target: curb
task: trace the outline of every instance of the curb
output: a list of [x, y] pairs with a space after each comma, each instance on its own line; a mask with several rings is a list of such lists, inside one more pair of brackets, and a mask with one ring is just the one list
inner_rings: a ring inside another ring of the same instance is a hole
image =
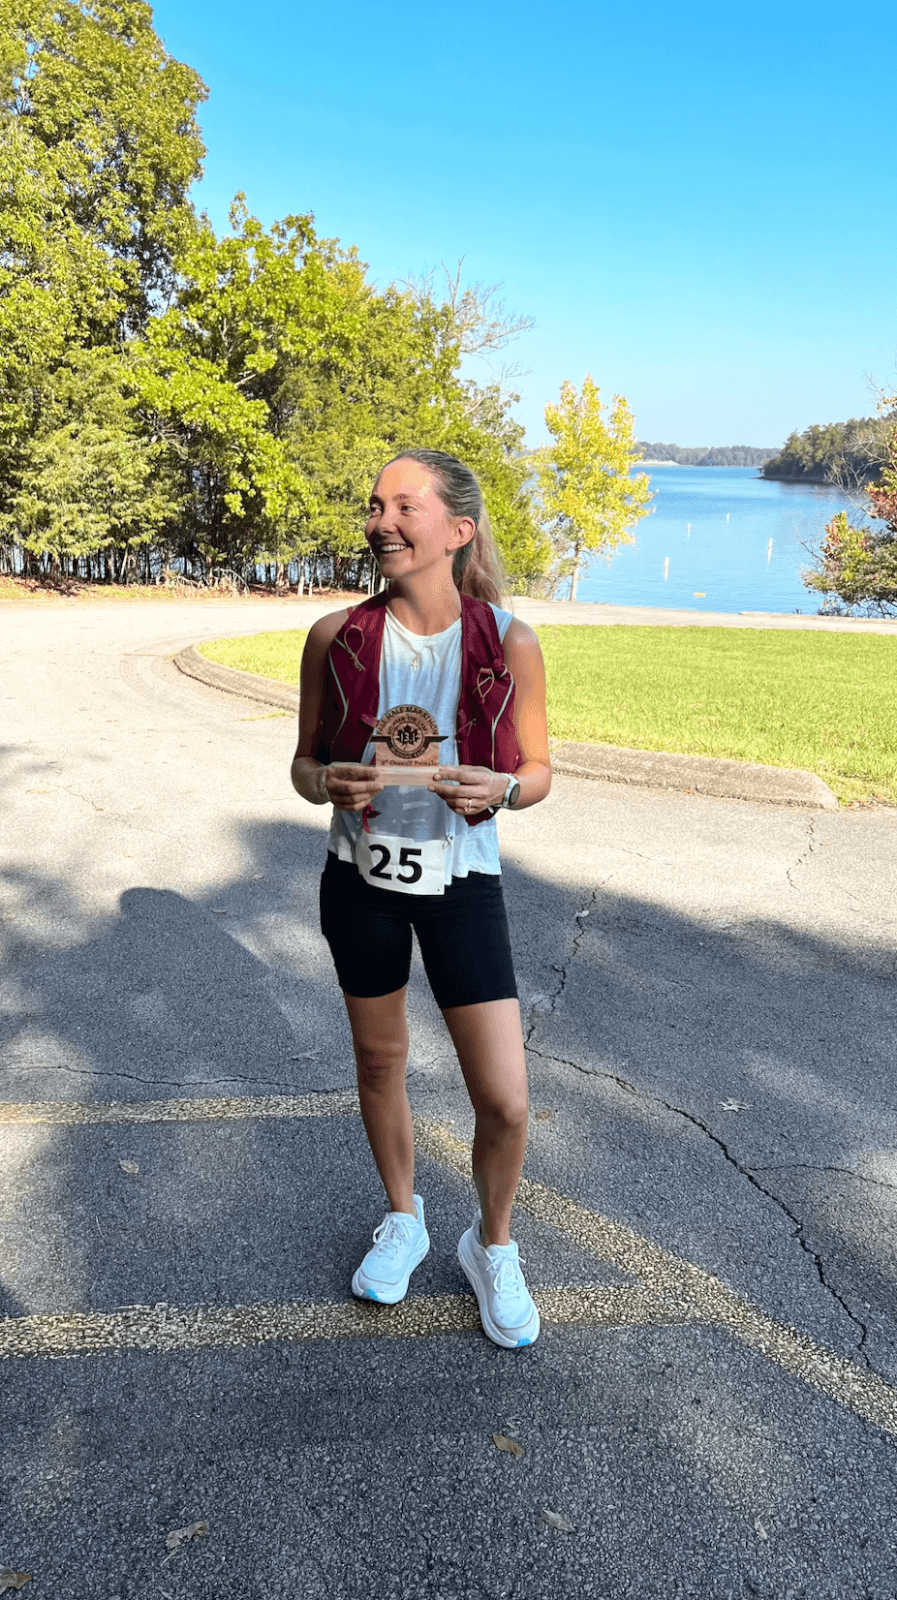
[[733, 798], [809, 809], [838, 810], [840, 802], [826, 784], [815, 774], [798, 769], [784, 769], [723, 759], [549, 740], [553, 770], [567, 775], [640, 786], [675, 790], [722, 798]]
[[[586, 744], [549, 739], [553, 772], [574, 777], [816, 810], [839, 810], [839, 801], [822, 779], [810, 772], [744, 763], [732, 760]], [[278, 682], [212, 663], [193, 645], [178, 652], [172, 659], [178, 670], [208, 687], [298, 715], [300, 693]]]
[[279, 682], [214, 663], [203, 656], [194, 645], [175, 653], [172, 659], [177, 669], [186, 675], [211, 687], [236, 696], [298, 714], [300, 693]]

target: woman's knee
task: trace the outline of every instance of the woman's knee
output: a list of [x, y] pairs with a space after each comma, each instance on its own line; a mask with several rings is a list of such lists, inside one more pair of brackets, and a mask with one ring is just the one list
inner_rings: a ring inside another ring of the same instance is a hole
[[409, 1040], [404, 1008], [405, 988], [390, 995], [366, 999], [344, 995], [352, 1030], [353, 1044], [360, 1083], [373, 1089], [385, 1087], [405, 1071]]
[[509, 1084], [495, 1087], [489, 1093], [476, 1095], [474, 1106], [478, 1119], [483, 1119], [507, 1133], [519, 1133], [528, 1126], [528, 1097], [525, 1079], [522, 1084]]
[[358, 1085], [361, 1089], [374, 1093], [386, 1093], [404, 1080], [408, 1049], [393, 1049], [381, 1047], [377, 1049], [365, 1050], [356, 1045], [355, 1050]]

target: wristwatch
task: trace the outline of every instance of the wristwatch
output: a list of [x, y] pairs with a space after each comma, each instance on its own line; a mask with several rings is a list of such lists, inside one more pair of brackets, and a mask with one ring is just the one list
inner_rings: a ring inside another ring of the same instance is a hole
[[[520, 783], [511, 775], [501, 774], [507, 777], [507, 785], [504, 796], [500, 802], [500, 807], [510, 809], [516, 801], [520, 792]], [[492, 806], [488, 808], [490, 815], [495, 815], [499, 806]]]
[[518, 780], [511, 775], [508, 775], [508, 784], [505, 793], [501, 802], [502, 807], [510, 809], [518, 799], [520, 792], [520, 785]]

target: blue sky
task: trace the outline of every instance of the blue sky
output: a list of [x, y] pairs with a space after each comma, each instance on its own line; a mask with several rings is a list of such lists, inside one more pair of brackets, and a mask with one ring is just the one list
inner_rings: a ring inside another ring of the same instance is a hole
[[567, 377], [578, 385], [589, 371], [607, 399], [620, 391], [634, 409], [638, 437], [673, 443], [778, 445], [795, 428], [875, 411], [871, 382], [897, 391], [897, 234], [891, 101], [897, 69], [897, 21], [892, 0], [870, 0], [861, 8], [825, 0], [765, 0], [735, 9], [722, 0], [534, 5], [529, 0], [374, 6], [349, 0], [331, 6], [284, 0], [164, 0], [154, 7], [155, 26], [171, 52], [197, 69], [211, 91], [200, 117], [209, 154], [195, 200], [221, 229], [236, 190], [263, 222], [311, 210], [319, 233], [356, 247], [379, 286], [464, 259], [467, 279], [500, 284], [508, 308], [534, 317], [537, 325], [507, 353], [525, 368], [517, 411], [532, 445], [546, 439], [542, 412]]

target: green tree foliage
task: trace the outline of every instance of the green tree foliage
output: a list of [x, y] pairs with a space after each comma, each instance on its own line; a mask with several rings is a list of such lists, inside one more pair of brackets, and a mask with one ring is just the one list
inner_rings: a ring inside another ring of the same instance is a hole
[[549, 404], [545, 411], [546, 424], [555, 443], [535, 456], [537, 478], [556, 556], [551, 576], [553, 584], [570, 577], [570, 599], [575, 601], [582, 557], [587, 550], [608, 558], [620, 544], [633, 542], [632, 526], [650, 510], [649, 480], [645, 474], [631, 475], [632, 466], [638, 458], [633, 435], [633, 416], [624, 397], [614, 396], [607, 421], [598, 386], [587, 376], [580, 396], [570, 381], [563, 382], [559, 405]]
[[[867, 487], [869, 515], [885, 523], [882, 530], [853, 525], [845, 512], [840, 512], [826, 525], [825, 534], [818, 551], [816, 568], [803, 572], [803, 581], [807, 587], [828, 596], [835, 596], [848, 607], [860, 605], [879, 615], [897, 615], [897, 411], [892, 409], [885, 419], [885, 459], [879, 480]], [[883, 407], [897, 408], [897, 396], [883, 402]]]
[[135, 415], [137, 399], [126, 359], [108, 351], [75, 349], [57, 372], [42, 431], [31, 440], [23, 456], [15, 514], [19, 540], [29, 555], [48, 554], [53, 572], [64, 559], [100, 555], [110, 578], [122, 579], [135, 567], [135, 551], [152, 543], [177, 513], [176, 485], [169, 480], [160, 448], [145, 437]]
[[885, 457], [888, 429], [886, 418], [876, 417], [812, 426], [801, 433], [792, 432], [781, 451], [765, 462], [761, 470], [764, 477], [776, 480], [826, 482], [849, 488], [861, 486], [877, 476]]
[[[56, 377], [76, 349], [121, 349], [124, 339], [145, 326], [152, 305], [172, 288], [175, 259], [196, 226], [186, 190], [199, 172], [203, 151], [194, 112], [206, 92], [197, 74], [168, 56], [152, 28], [151, 8], [141, 0], [91, 0], [90, 7], [67, 0], [5, 0], [0, 18], [0, 510], [8, 514], [34, 465], [35, 442], [57, 426], [58, 406], [68, 404], [71, 376]], [[113, 385], [106, 416], [115, 412], [116, 372], [108, 363], [105, 370]]]
[[5, 0], [0, 35], [4, 161], [9, 160], [6, 205], [20, 217], [19, 229], [3, 242], [4, 264], [32, 277], [37, 255], [66, 290], [66, 302], [80, 332], [106, 338], [110, 331], [143, 326], [153, 297], [171, 289], [173, 263], [194, 230], [195, 218], [186, 193], [199, 172], [204, 150], [194, 112], [207, 93], [197, 74], [168, 55], [153, 29], [151, 6], [141, 0]]
[[262, 562], [284, 583], [289, 562], [312, 557], [340, 584], [364, 584], [373, 570], [363, 532], [370, 483], [381, 463], [405, 447], [435, 445], [468, 459], [481, 476], [500, 547], [516, 587], [523, 587], [550, 562], [551, 546], [534, 522], [520, 429], [508, 413], [513, 398], [497, 385], [480, 388], [459, 376], [465, 353], [497, 349], [529, 323], [506, 315], [494, 288], [462, 287], [458, 269], [440, 303], [429, 285], [375, 291], [356, 252], [316, 236], [311, 216], [292, 216], [266, 230], [237, 195], [226, 234], [219, 238], [186, 198], [204, 154], [195, 113], [206, 92], [198, 76], [164, 51], [145, 0], [4, 0], [0, 21], [0, 559], [11, 564], [14, 548], [57, 572], [117, 576], [138, 564], [145, 576], [173, 561], [198, 576], [225, 567], [249, 577]]

